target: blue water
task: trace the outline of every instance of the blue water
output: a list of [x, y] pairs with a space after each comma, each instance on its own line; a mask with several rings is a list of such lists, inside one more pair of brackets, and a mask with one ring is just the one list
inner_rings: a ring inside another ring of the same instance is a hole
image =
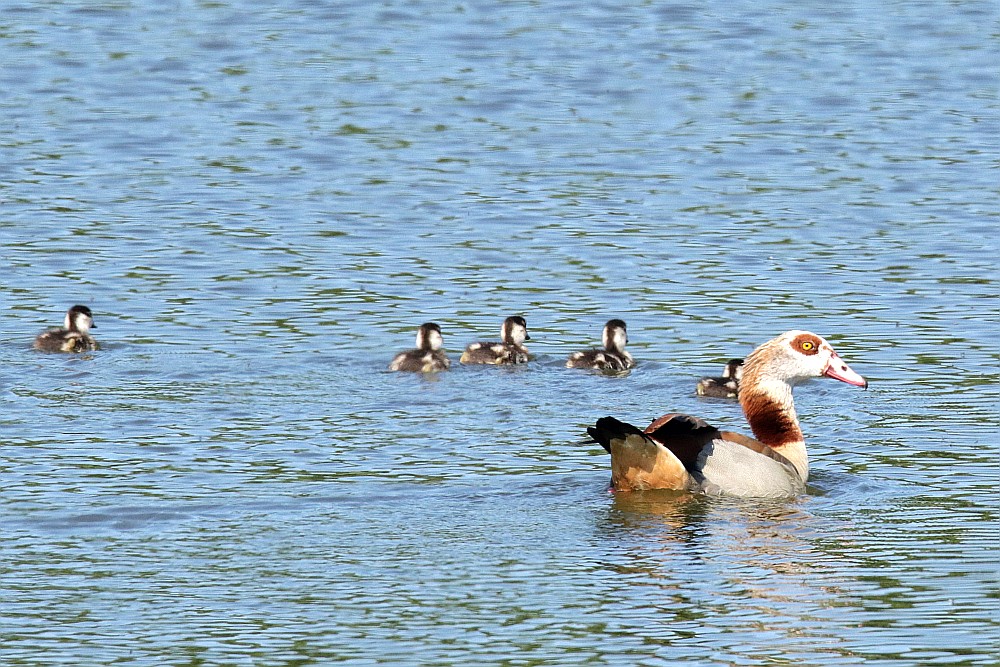
[[[858, 3], [827, 7], [741, 2], [698, 4], [288, 2], [279, 8], [224, 1], [191, 3], [59, 2], [5, 5], [0, 16], [0, 304], [0, 663], [187, 665], [424, 664], [997, 665], [1000, 653], [998, 530], [1000, 225], [1000, 9], [993, 2]], [[688, 412], [730, 429], [746, 430], [736, 403], [695, 397], [695, 380], [791, 327], [822, 333], [871, 385], [868, 392], [825, 380], [802, 386], [795, 395], [813, 466], [808, 495], [782, 503], [606, 492], [610, 461], [583, 433], [605, 413], [641, 424], [664, 412]], [[434, 378], [388, 373], [385, 367], [425, 320], [440, 322], [453, 363], [467, 342], [496, 338], [503, 316], [526, 316], [535, 360], [523, 369], [460, 367]], [[566, 370], [565, 355], [596, 344], [608, 317], [625, 318], [638, 368], [622, 378]], [[101, 350], [87, 355], [40, 355], [30, 341], [76, 302], [93, 308]]]

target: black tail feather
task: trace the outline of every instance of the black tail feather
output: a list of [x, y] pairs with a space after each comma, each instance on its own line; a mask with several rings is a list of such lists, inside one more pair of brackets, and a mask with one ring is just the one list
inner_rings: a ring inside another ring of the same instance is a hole
[[627, 435], [635, 433], [642, 434], [642, 431], [633, 425], [623, 422], [611, 416], [599, 418], [594, 427], [588, 427], [587, 431], [593, 440], [599, 444], [610, 454], [611, 452], [611, 441], [614, 439], [624, 439]]

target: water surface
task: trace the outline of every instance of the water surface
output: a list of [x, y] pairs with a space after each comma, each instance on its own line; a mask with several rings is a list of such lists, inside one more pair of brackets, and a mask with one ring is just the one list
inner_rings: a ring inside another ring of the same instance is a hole
[[[20, 4], [6, 6], [0, 25], [0, 240], [2, 247], [0, 511], [0, 662], [7, 664], [414, 664], [997, 665], [1000, 574], [996, 559], [1000, 353], [997, 348], [1000, 187], [997, 177], [999, 10], [990, 2], [785, 7], [780, 3], [668, 4], [313, 3], [304, 0], [269, 9], [241, 2]], [[796, 403], [813, 459], [809, 494], [781, 503], [667, 494], [608, 494], [608, 457], [584, 436], [585, 426], [607, 413], [641, 424], [666, 411], [688, 412], [729, 428], [744, 428], [736, 403], [695, 398], [694, 382], [791, 327], [815, 330], [872, 383], [869, 392], [819, 380], [798, 390]], [[536, 358], [526, 369], [458, 368], [434, 378], [387, 373], [385, 367], [425, 320], [438, 321], [454, 361], [466, 342], [495, 337], [504, 315], [526, 315]], [[93, 308], [103, 349], [88, 355], [41, 355], [30, 349], [32, 337], [77, 301]], [[621, 378], [562, 368], [569, 352], [596, 344], [609, 317], [625, 318], [638, 368]]]

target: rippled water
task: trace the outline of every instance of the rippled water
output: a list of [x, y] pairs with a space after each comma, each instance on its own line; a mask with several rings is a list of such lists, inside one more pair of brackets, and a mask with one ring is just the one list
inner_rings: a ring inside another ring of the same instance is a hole
[[[7, 664], [607, 664], [996, 665], [1000, 651], [997, 481], [1000, 419], [997, 256], [1000, 11], [993, 2], [849, 4], [824, 8], [761, 4], [318, 3], [302, 0], [273, 9], [241, 2], [7, 4], [0, 20], [0, 239], [3, 243], [0, 415], [0, 662]], [[872, 383], [869, 391], [818, 381], [796, 393], [814, 470], [807, 496], [779, 503], [657, 494], [608, 495], [609, 461], [583, 430], [604, 413], [641, 423], [668, 410], [695, 413], [716, 424], [744, 428], [735, 403], [695, 398], [694, 380], [790, 327], [816, 330]], [[495, 337], [504, 315], [525, 314], [536, 359], [525, 369], [457, 368], [436, 378], [388, 373], [384, 368], [426, 319], [440, 322], [453, 360], [466, 342]], [[93, 307], [103, 350], [89, 355], [42, 355], [30, 349], [32, 337], [77, 301]], [[610, 316], [627, 319], [637, 369], [621, 378], [562, 368], [568, 352], [596, 344]]]

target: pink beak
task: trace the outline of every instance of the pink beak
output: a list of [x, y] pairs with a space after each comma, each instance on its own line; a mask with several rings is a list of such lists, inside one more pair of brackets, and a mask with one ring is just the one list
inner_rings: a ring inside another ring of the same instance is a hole
[[834, 353], [823, 373], [826, 376], [855, 386], [859, 386], [867, 389], [868, 383], [866, 379], [854, 371]]

